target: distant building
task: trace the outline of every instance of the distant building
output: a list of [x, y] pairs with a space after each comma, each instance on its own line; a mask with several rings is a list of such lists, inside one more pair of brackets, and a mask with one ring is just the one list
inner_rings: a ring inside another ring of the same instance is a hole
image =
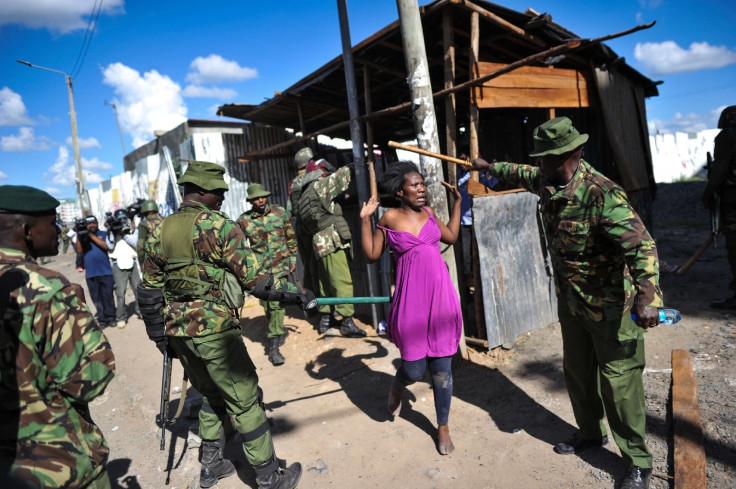
[[697, 132], [678, 132], [674, 134], [655, 134], [649, 136], [653, 164], [654, 176], [656, 183], [669, 183], [684, 179], [692, 178], [703, 169], [707, 161], [707, 152], [713, 153], [715, 136], [719, 133], [720, 129], [709, 129]]
[[78, 207], [77, 199], [64, 198], [60, 199], [61, 205], [57, 208], [57, 212], [63, 222], [67, 223], [71, 223], [75, 221], [80, 215], [79, 205]]

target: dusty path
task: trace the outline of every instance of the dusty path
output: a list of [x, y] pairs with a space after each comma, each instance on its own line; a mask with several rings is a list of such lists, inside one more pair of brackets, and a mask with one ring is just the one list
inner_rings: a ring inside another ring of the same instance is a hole
[[[264, 355], [265, 321], [259, 304], [252, 300], [245, 309], [244, 339], [259, 372], [279, 456], [305, 465], [300, 488], [574, 488], [617, 488], [625, 471], [615, 446], [575, 456], [558, 456], [551, 446], [575, 430], [563, 380], [559, 326], [552, 325], [520, 337], [511, 352], [472, 352], [472, 362], [455, 359], [455, 392], [449, 427], [457, 450], [449, 456], [440, 456], [435, 448], [433, 395], [427, 382], [416, 383], [405, 396], [400, 417], [391, 421], [385, 411], [387, 391], [398, 357], [397, 348], [363, 323], [370, 335], [364, 339], [346, 339], [328, 334], [322, 338], [296, 308], [289, 309], [286, 321], [290, 334], [282, 351], [287, 359], [284, 366], [273, 367]], [[694, 364], [708, 456], [709, 488], [726, 489], [736, 488], [736, 420], [735, 312], [723, 314], [707, 307], [713, 297], [725, 297], [728, 275], [723, 242], [718, 250], [712, 250], [683, 278], [664, 272], [662, 279], [668, 305], [681, 309], [684, 319], [677, 325], [660, 327], [647, 333], [647, 366], [646, 377], [649, 441], [655, 456], [655, 472], [673, 475], [670, 353], [673, 348], [689, 349]], [[190, 396], [183, 418], [167, 432], [166, 451], [159, 451], [159, 431], [153, 421], [159, 405], [161, 355], [147, 339], [141, 322], [133, 317], [126, 328], [105, 330], [115, 350], [118, 372], [104, 396], [95, 401], [91, 411], [111, 446], [109, 469], [114, 488], [198, 488], [197, 449], [185, 444], [189, 427], [196, 426], [196, 418], [186, 417], [199, 406]], [[661, 259], [670, 264], [683, 263], [708, 235], [703, 210], [690, 214], [667, 207], [656, 229]], [[254, 476], [234, 438], [225, 452], [238, 466], [238, 475], [219, 482], [218, 489], [255, 487]], [[74, 271], [72, 253], [53, 258], [49, 265], [83, 284], [83, 274]], [[654, 477], [652, 487], [659, 489], [674, 487], [668, 480]], [[669, 203], [667, 193], [677, 189], [661, 185], [659, 197]], [[171, 384], [179, 385], [182, 371], [177, 364]], [[697, 195], [697, 184], [683, 184], [689, 195]], [[687, 199], [677, 194], [677, 202]]]

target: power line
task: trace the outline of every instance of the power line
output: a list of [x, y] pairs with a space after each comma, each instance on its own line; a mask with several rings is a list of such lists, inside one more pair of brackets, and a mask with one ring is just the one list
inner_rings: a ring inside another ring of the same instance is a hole
[[82, 67], [93, 36], [100, 13], [103, 0], [96, 0], [90, 15], [86, 32], [76, 60], [71, 72], [72, 78], [76, 77]]

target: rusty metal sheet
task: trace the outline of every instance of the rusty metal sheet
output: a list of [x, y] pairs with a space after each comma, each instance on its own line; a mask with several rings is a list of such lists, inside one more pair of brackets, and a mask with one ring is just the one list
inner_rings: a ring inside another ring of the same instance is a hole
[[481, 292], [483, 301], [485, 322], [489, 348], [493, 348], [507, 342], [513, 342], [519, 335], [557, 321], [557, 306], [551, 267], [540, 229], [537, 207], [538, 196], [527, 192], [520, 192], [473, 198], [473, 226], [477, 242], [481, 280]]

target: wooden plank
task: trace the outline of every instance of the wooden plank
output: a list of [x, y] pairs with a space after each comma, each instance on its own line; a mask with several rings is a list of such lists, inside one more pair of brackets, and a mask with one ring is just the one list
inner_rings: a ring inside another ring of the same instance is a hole
[[674, 449], [675, 489], [698, 489], [706, 487], [706, 458], [703, 444], [704, 440], [697, 399], [697, 389], [689, 353], [685, 350], [672, 350], [672, 404], [674, 427]]
[[[567, 107], [578, 108], [591, 106], [591, 98], [588, 91], [588, 83], [583, 73], [577, 70], [545, 67], [528, 67], [522, 67], [487, 81], [481, 86], [473, 89], [476, 102], [479, 108], [493, 108], [504, 107], [521, 108], [525, 107], [544, 108]], [[486, 62], [478, 64], [480, 76], [498, 71], [507, 65]]]

